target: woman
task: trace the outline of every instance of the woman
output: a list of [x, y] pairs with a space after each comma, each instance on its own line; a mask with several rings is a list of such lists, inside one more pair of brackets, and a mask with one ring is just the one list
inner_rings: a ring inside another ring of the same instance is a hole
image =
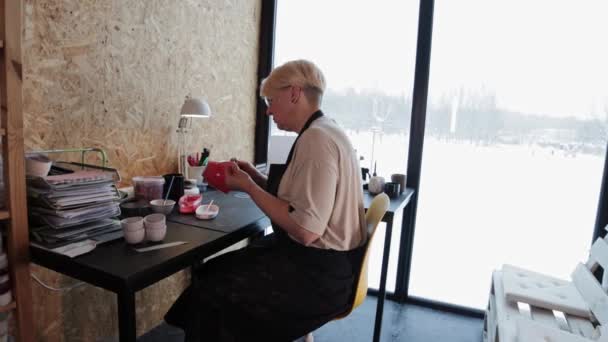
[[352, 302], [352, 290], [367, 237], [359, 166], [352, 146], [343, 131], [330, 119], [323, 115], [320, 106], [325, 86], [323, 74], [312, 62], [297, 59], [278, 67], [261, 83], [261, 94], [267, 102], [267, 112], [280, 129], [299, 133], [284, 165], [271, 165], [268, 177], [258, 172], [250, 163], [236, 160], [227, 171], [226, 182], [229, 188], [246, 192], [271, 220], [274, 233], [254, 242], [247, 247], [211, 260], [195, 273], [196, 281], [180, 297], [165, 317], [168, 323], [182, 327], [186, 333], [186, 341], [200, 341], [290, 341], [312, 331], [347, 310]]

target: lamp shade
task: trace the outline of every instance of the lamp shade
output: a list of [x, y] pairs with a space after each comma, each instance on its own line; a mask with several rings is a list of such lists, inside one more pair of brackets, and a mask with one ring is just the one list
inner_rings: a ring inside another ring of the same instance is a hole
[[184, 103], [181, 109], [181, 116], [184, 117], [202, 118], [206, 118], [211, 116], [211, 110], [209, 104], [205, 100], [201, 100], [196, 98], [187, 98]]

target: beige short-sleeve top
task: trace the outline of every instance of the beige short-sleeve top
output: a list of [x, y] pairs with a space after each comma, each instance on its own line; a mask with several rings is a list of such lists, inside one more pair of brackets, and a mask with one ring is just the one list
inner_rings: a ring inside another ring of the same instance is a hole
[[341, 128], [330, 118], [324, 116], [312, 122], [308, 129], [303, 132], [297, 142], [292, 159], [283, 176], [278, 191], [278, 197], [288, 202], [293, 209], [289, 215], [301, 227], [319, 235], [319, 239], [313, 242], [311, 246], [324, 249], [342, 250], [350, 250], [362, 245], [367, 238], [360, 169], [356, 154], [348, 138]]

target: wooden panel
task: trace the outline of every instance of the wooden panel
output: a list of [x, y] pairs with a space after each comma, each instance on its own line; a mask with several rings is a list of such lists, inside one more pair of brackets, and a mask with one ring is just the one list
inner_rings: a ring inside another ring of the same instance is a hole
[[602, 324], [608, 324], [608, 297], [607, 295], [597, 280], [585, 265], [579, 264], [572, 275], [573, 282], [576, 286], [582, 296], [589, 305], [592, 312], [597, 319]]
[[225, 160], [233, 156], [252, 161], [255, 119], [258, 24], [260, 1], [228, 1], [206, 0], [189, 1], [107, 0], [28, 0], [24, 41], [24, 103], [26, 150], [78, 147], [99, 147], [106, 150], [112, 167], [118, 168], [126, 186], [136, 175], [160, 175], [177, 171], [177, 127], [180, 109], [186, 96], [206, 98], [213, 113], [212, 118], [192, 121], [192, 129], [187, 138], [188, 152], [202, 151], [203, 146], [211, 148], [212, 160]]
[[565, 314], [565, 316], [569, 327], [571, 332], [574, 334], [585, 337], [591, 339], [594, 333], [594, 328], [590, 321], [579, 317]]
[[506, 298], [509, 301], [526, 303], [535, 306], [545, 308], [549, 310], [555, 310], [580, 316], [592, 318], [589, 308], [573, 284], [567, 281], [510, 265], [503, 265], [502, 269], [503, 279], [503, 286]]
[[[214, 161], [235, 157], [253, 160], [258, 41], [261, 0], [243, 1], [191, 0], [186, 1], [112, 0], [25, 0], [23, 48], [23, 93], [25, 150], [89, 146], [102, 148], [107, 151], [111, 166], [118, 168], [126, 184], [135, 175], [157, 175], [177, 171], [177, 116], [186, 95], [207, 98], [213, 112], [211, 119], [195, 120], [188, 138], [189, 150], [200, 151], [203, 146], [211, 147]], [[53, 292], [33, 283], [36, 339], [43, 341], [94, 341], [117, 332], [115, 299], [112, 294], [90, 286], [83, 286], [68, 292]], [[140, 334], [158, 325], [166, 311], [188, 282], [183, 275], [176, 275], [137, 294], [137, 329]], [[36, 274], [46, 281], [59, 286], [73, 284], [74, 280], [33, 265]]]
[[[604, 334], [603, 329], [595, 328], [589, 319], [568, 315], [557, 318], [553, 311], [531, 306], [529, 313], [520, 311], [516, 302], [505, 300], [503, 282], [503, 272], [495, 271], [493, 275], [492, 290], [488, 310], [486, 314], [487, 341], [491, 342], [502, 341], [543, 341], [566, 342], [584, 342], [597, 341], [608, 342], [608, 334]], [[592, 274], [581, 264], [574, 273], [575, 281], [591, 283], [588, 278]], [[595, 280], [594, 293], [599, 285]], [[587, 274], [580, 275], [581, 270], [585, 270]]]
[[2, 1], [0, 6], [5, 12], [0, 14], [4, 21], [2, 27], [5, 45], [3, 49], [4, 55], [3, 62], [1, 66], [4, 76], [0, 93], [2, 108], [6, 110], [2, 116], [2, 126], [6, 131], [6, 142], [3, 146], [5, 184], [10, 215], [10, 223], [8, 231], [7, 252], [11, 274], [14, 295], [17, 303], [17, 308], [15, 312], [17, 327], [18, 341], [33, 341], [34, 337], [33, 324], [33, 314], [29, 268], [29, 244], [26, 202], [24, 165], [22, 97], [21, 36], [23, 11], [23, 4], [21, 0]]
[[594, 267], [596, 263], [600, 265], [604, 268], [608, 268], [608, 246], [606, 242], [602, 239], [597, 239], [594, 243], [591, 249], [588, 261], [586, 262], [588, 269]]
[[516, 321], [520, 315], [519, 310], [516, 303], [506, 301], [502, 284], [502, 272], [496, 270], [493, 275], [493, 283], [495, 294], [496, 314], [497, 336], [496, 341], [515, 341], [515, 336], [517, 336]]
[[488, 311], [486, 312], [484, 325], [485, 329], [485, 334], [484, 338], [488, 341], [495, 342], [496, 340], [497, 326], [496, 309], [495, 294], [490, 294], [489, 302], [488, 307]]
[[560, 329], [560, 327], [554, 316], [552, 311], [541, 308], [534, 306], [530, 306], [531, 312], [531, 316], [533, 320], [547, 327], [554, 329]]
[[512, 341], [538, 341], [561, 342], [591, 342], [592, 340], [553, 328], [547, 326], [534, 321], [521, 319], [517, 321], [518, 339]]
[[5, 220], [9, 218], [10, 216], [10, 214], [8, 210], [0, 210], [0, 220]]

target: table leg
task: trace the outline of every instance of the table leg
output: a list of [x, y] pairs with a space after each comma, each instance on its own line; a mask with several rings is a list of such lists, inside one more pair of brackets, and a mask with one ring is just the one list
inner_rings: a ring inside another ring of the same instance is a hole
[[381, 267], [381, 273], [377, 299], [377, 306], [375, 323], [374, 328], [373, 341], [378, 342], [380, 341], [384, 303], [386, 291], [386, 283], [388, 270], [388, 266], [392, 233], [392, 228], [393, 220], [389, 219], [386, 223], [384, 246], [382, 262]]
[[117, 294], [119, 326], [119, 338], [120, 342], [136, 342], [136, 326], [135, 303], [135, 292], [127, 291]]

